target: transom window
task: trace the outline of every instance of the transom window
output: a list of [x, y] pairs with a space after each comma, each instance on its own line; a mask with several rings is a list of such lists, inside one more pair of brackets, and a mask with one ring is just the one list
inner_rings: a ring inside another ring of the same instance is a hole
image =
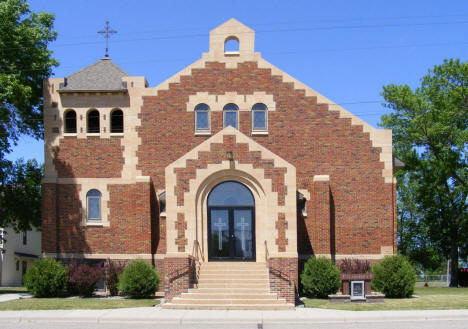
[[266, 105], [261, 103], [256, 103], [252, 108], [252, 130], [257, 131], [267, 131], [267, 109]]
[[237, 129], [238, 129], [238, 106], [232, 103], [228, 103], [230, 104], [225, 105], [223, 109], [224, 125], [224, 127], [232, 126], [233, 127]]
[[199, 104], [195, 107], [195, 128], [197, 132], [206, 132], [210, 131], [210, 120], [209, 113], [210, 109], [208, 105], [203, 103]]
[[73, 110], [68, 110], [65, 114], [65, 133], [76, 133], [77, 131], [77, 122], [76, 112]]
[[248, 188], [244, 185], [240, 183], [232, 181], [228, 181], [220, 184], [213, 188], [208, 198], [208, 206], [254, 206], [254, 199], [252, 194]]
[[92, 110], [88, 112], [87, 119], [87, 132], [90, 133], [99, 133], [100, 131], [100, 123], [99, 112], [96, 110]]
[[87, 219], [90, 220], [101, 220], [101, 199], [102, 195], [101, 192], [95, 189], [89, 190], [86, 196], [87, 200]]

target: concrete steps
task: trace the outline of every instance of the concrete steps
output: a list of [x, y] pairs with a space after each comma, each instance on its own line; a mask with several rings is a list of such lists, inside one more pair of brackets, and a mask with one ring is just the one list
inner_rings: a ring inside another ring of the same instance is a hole
[[277, 295], [269, 292], [269, 281], [267, 269], [265, 263], [239, 262], [215, 262], [201, 264], [197, 288], [189, 289], [188, 292], [175, 297], [169, 302], [162, 305], [163, 308], [172, 309], [199, 309], [222, 310], [275, 310], [294, 309], [294, 305], [287, 303], [285, 299], [279, 299]]

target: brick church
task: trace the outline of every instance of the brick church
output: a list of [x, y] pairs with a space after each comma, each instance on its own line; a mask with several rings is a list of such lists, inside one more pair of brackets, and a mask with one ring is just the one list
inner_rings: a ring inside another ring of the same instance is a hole
[[[225, 307], [221, 294], [233, 297], [225, 304], [267, 308], [293, 305], [300, 264], [311, 256], [323, 256], [337, 260], [348, 257], [377, 260], [396, 251], [396, 213], [391, 130], [376, 129], [263, 59], [254, 49], [255, 31], [233, 19], [210, 31], [208, 51], [198, 60], [156, 87], [150, 87], [144, 77], [129, 75], [107, 57], [64, 78], [50, 78], [44, 82], [45, 174], [42, 185], [43, 201], [42, 248], [44, 257], [92, 261], [145, 259], [156, 267], [162, 278], [161, 292], [174, 307], [185, 307], [198, 298], [203, 302], [203, 293], [213, 293], [219, 308]], [[263, 302], [254, 302], [261, 294], [266, 294]]]

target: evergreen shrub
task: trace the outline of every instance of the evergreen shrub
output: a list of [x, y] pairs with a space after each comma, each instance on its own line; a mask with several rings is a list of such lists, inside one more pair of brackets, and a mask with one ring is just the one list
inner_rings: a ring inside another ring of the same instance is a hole
[[160, 277], [156, 270], [148, 263], [142, 260], [134, 260], [127, 265], [120, 276], [118, 286], [123, 295], [127, 295], [133, 298], [143, 298], [152, 297], [157, 290], [160, 282]]
[[50, 258], [44, 258], [35, 263], [27, 272], [24, 277], [24, 284], [30, 293], [37, 297], [56, 297], [64, 294], [66, 289], [68, 280], [66, 267], [62, 263]]
[[310, 297], [327, 298], [329, 294], [334, 294], [339, 290], [341, 283], [339, 276], [340, 276], [340, 272], [337, 266], [330, 260], [323, 257], [316, 258], [312, 257], [308, 259], [300, 276], [303, 292], [305, 296]]
[[374, 275], [374, 279], [372, 281], [372, 289], [382, 292], [389, 298], [407, 298], [412, 296], [416, 280], [416, 272], [414, 268], [404, 256], [400, 255], [395, 255], [391, 256], [387, 256], [381, 261], [372, 266], [371, 271]]

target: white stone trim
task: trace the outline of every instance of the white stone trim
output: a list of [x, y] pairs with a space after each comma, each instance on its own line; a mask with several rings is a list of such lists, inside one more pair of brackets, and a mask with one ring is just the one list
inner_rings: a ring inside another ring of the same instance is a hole
[[[108, 188], [108, 184], [104, 181], [97, 181], [93, 182], [87, 181], [81, 181], [81, 188], [79, 192], [79, 199], [81, 203], [81, 209], [80, 207], [81, 217], [81, 226], [98, 226], [109, 227], [110, 223], [108, 218], [109, 216], [109, 210], [108, 203], [110, 199]], [[98, 190], [101, 194], [101, 202], [100, 206], [101, 214], [101, 220], [87, 220], [87, 193], [93, 189]]]
[[109, 259], [117, 260], [136, 259], [164, 259], [166, 254], [114, 254], [82, 253], [42, 253], [42, 258], [63, 258], [86, 259]]
[[314, 175], [313, 180], [315, 182], [329, 182], [330, 180], [330, 176], [328, 175]]

